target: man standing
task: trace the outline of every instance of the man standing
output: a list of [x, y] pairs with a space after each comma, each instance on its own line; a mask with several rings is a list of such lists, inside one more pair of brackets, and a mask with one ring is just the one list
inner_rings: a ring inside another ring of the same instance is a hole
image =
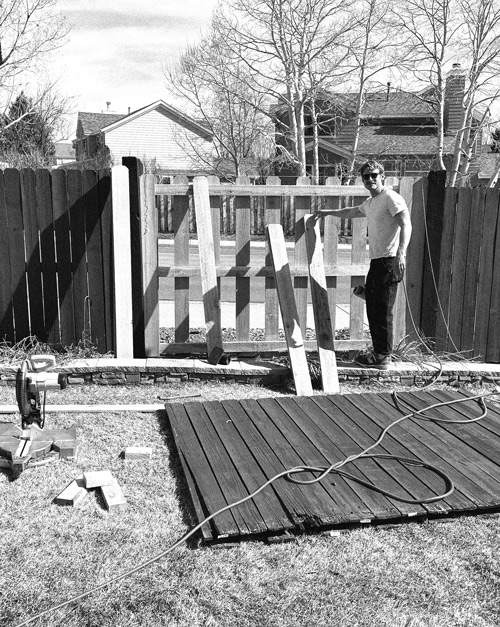
[[393, 308], [397, 292], [398, 284], [402, 279], [405, 271], [406, 253], [411, 234], [411, 222], [408, 208], [402, 196], [384, 186], [384, 167], [379, 163], [370, 159], [360, 167], [360, 172], [364, 184], [371, 196], [359, 206], [335, 210], [321, 210], [317, 215], [333, 215], [344, 219], [367, 217], [370, 259], [370, 267], [366, 280], [364, 295], [366, 300], [367, 315], [373, 346], [373, 352], [359, 355], [355, 360], [356, 365], [366, 368], [386, 369], [390, 367], [393, 344]]

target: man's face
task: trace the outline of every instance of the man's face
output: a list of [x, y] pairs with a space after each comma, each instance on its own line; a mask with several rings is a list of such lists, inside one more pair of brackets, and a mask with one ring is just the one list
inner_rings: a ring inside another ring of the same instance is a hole
[[372, 170], [368, 169], [365, 169], [362, 175], [363, 183], [366, 188], [371, 192], [380, 192], [383, 188], [384, 174], [377, 169]]

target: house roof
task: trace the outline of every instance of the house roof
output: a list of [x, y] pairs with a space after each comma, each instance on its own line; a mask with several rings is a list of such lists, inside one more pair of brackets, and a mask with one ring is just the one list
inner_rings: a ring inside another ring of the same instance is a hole
[[78, 115], [78, 124], [81, 124], [82, 132], [84, 136], [92, 135], [98, 132], [102, 129], [125, 117], [127, 117], [126, 114], [106, 113], [101, 113], [79, 112]]
[[362, 115], [366, 118], [398, 118], [403, 117], [407, 118], [424, 117], [433, 118], [435, 115], [435, 111], [431, 103], [417, 94], [398, 90], [390, 92], [379, 92], [367, 94], [362, 109]]
[[99, 130], [106, 132], [112, 131], [120, 126], [138, 118], [156, 109], [168, 117], [174, 118], [202, 136], [206, 139], [211, 139], [211, 133], [200, 123], [181, 111], [161, 100], [159, 100], [135, 111], [126, 116], [122, 116], [115, 120], [111, 121]]
[[[358, 148], [358, 153], [367, 154], [388, 155], [392, 154], [413, 155], [421, 155], [434, 154], [436, 150], [436, 131], [431, 127], [405, 126], [383, 125], [379, 126], [361, 126]], [[444, 148], [444, 153], [453, 152], [454, 137], [445, 137]]]
[[[358, 146], [358, 153], [365, 155], [425, 155], [434, 154], [436, 150], [436, 127], [431, 125], [366, 125], [361, 127]], [[343, 127], [344, 135], [340, 132], [338, 137], [322, 141], [322, 147], [337, 155], [341, 155], [341, 150], [350, 154], [350, 148], [352, 141], [352, 137]], [[454, 137], [446, 136], [444, 143], [444, 153], [453, 153]], [[306, 149], [310, 149], [311, 145], [307, 144]]]

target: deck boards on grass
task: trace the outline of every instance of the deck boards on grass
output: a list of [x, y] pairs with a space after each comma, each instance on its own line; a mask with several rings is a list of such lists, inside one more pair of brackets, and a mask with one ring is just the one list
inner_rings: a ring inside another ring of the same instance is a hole
[[[299, 485], [283, 476], [260, 492], [251, 500], [217, 516], [202, 527], [203, 539], [208, 542], [230, 537], [269, 536], [284, 531], [316, 530], [362, 523], [402, 522], [410, 517], [426, 518], [447, 515], [496, 511], [500, 508], [500, 409], [488, 403], [489, 414], [479, 422], [460, 424], [449, 422], [467, 420], [481, 415], [481, 407], [464, 392], [421, 391], [398, 394], [399, 404], [390, 393], [284, 397], [253, 400], [229, 400], [165, 405], [198, 521], [252, 493], [274, 476], [294, 467], [325, 467], [361, 452], [377, 441], [384, 428], [403, 416], [438, 403], [464, 399], [463, 403], [434, 408], [423, 417], [404, 419], [392, 428], [381, 443], [371, 453], [397, 456], [415, 460], [415, 465], [404, 463], [398, 459], [366, 458], [344, 465], [343, 470], [390, 493], [417, 500], [443, 494], [446, 486], [443, 478], [418, 462], [430, 464], [449, 476], [456, 488], [452, 494], [433, 503], [407, 503], [375, 491], [349, 477], [331, 473], [321, 481], [310, 485]], [[293, 476], [304, 480], [311, 479], [315, 473], [305, 472]], [[439, 422], [428, 420], [429, 415], [444, 420]]]

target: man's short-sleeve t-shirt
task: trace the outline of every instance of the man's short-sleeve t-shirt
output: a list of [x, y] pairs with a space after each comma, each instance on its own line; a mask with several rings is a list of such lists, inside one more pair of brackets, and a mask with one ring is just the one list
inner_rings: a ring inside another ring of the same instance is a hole
[[370, 259], [376, 259], [384, 257], [391, 257], [396, 256], [399, 243], [399, 236], [400, 228], [393, 216], [408, 208], [405, 201], [401, 195], [389, 189], [385, 189], [375, 197], [370, 197], [359, 206], [359, 210], [367, 216]]

